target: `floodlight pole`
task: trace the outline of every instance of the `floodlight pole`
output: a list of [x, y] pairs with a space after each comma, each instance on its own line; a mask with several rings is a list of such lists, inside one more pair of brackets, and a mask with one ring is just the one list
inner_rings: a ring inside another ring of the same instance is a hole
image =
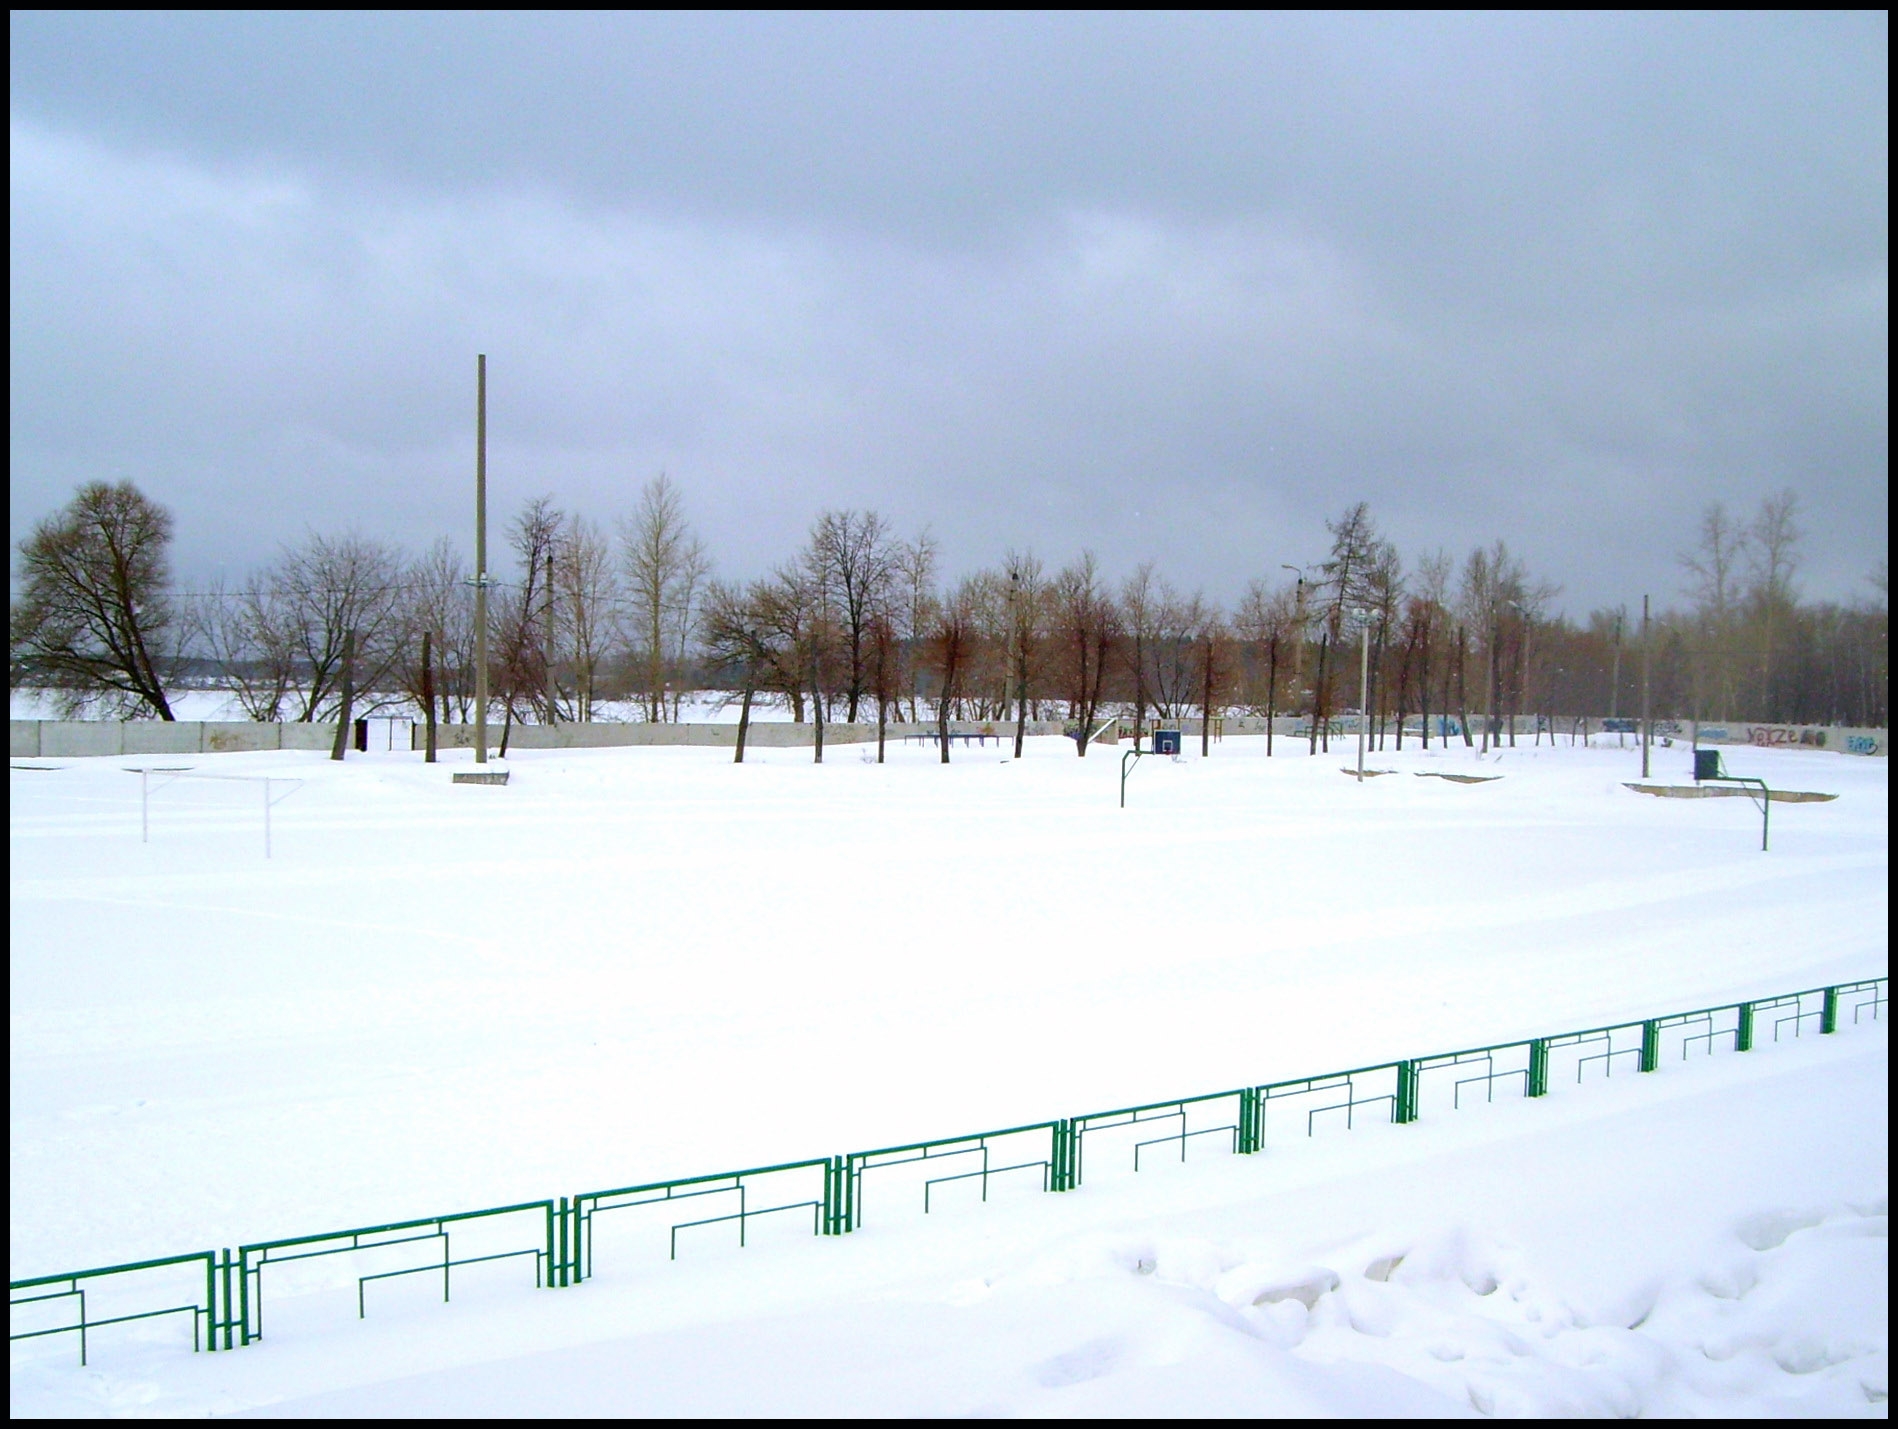
[[486, 550], [486, 492], [485, 463], [486, 428], [486, 354], [478, 354], [475, 586], [476, 702], [476, 764], [486, 764], [488, 749], [488, 711], [489, 689]]

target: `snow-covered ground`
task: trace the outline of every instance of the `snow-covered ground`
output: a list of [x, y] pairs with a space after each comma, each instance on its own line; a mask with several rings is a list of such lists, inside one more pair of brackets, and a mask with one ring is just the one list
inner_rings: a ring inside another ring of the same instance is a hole
[[[1887, 763], [1789, 751], [1733, 751], [1730, 768], [1840, 799], [1774, 807], [1771, 854], [1748, 801], [1642, 798], [1635, 750], [1516, 747], [1482, 762], [1461, 748], [1373, 756], [1383, 778], [1342, 779], [1352, 752], [1233, 738], [1206, 760], [1142, 760], [1119, 810], [1117, 752], [1034, 740], [1025, 759], [904, 747], [879, 767], [859, 748], [751, 753], [659, 748], [516, 754], [509, 788], [466, 788], [408, 753], [38, 761], [11, 774], [12, 1273], [15, 1277], [967, 1132], [1884, 974], [1888, 925]], [[1487, 1107], [1305, 1140], [1268, 1135], [1265, 1154], [1089, 1177], [1071, 1196], [1026, 1191], [818, 1241], [784, 1230], [747, 1250], [608, 1259], [583, 1289], [533, 1293], [500, 1268], [444, 1307], [393, 1289], [364, 1322], [320, 1293], [275, 1314], [268, 1342], [228, 1357], [177, 1353], [178, 1326], [105, 1333], [83, 1373], [57, 1339], [15, 1347], [15, 1413], [284, 1408], [292, 1412], [1729, 1412], [1884, 1413], [1886, 1035], [1864, 1027]], [[193, 766], [151, 795], [149, 844], [139, 842], [138, 764]], [[263, 858], [262, 776], [282, 799]], [[1684, 779], [1687, 751], [1657, 750], [1657, 776]], [[1483, 785], [1411, 777], [1422, 770], [1503, 775]]]

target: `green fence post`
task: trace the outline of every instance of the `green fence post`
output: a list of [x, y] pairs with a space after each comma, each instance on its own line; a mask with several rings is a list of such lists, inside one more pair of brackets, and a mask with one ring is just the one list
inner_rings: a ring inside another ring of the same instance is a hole
[[1642, 1029], [1642, 1040], [1639, 1061], [1639, 1070], [1644, 1073], [1657, 1071], [1659, 1062], [1660, 1038], [1660, 1029], [1658, 1020], [1651, 1020], [1644, 1021]]
[[1241, 1089], [1238, 1137], [1238, 1151], [1242, 1154], [1252, 1154], [1260, 1150], [1262, 1142], [1258, 1091], [1253, 1088]]
[[576, 1196], [568, 1202], [568, 1215], [573, 1216], [573, 1242], [569, 1248], [568, 1258], [573, 1262], [573, 1283], [578, 1286], [581, 1281], [581, 1197]]
[[231, 1253], [229, 1248], [224, 1248], [222, 1254], [222, 1290], [224, 1343], [223, 1348], [229, 1350], [234, 1348], [233, 1335], [234, 1329], [231, 1312], [232, 1291], [231, 1280]]
[[1078, 1136], [1073, 1119], [1061, 1119], [1053, 1125], [1053, 1159], [1052, 1189], [1064, 1192], [1076, 1189], [1079, 1180], [1078, 1155]]
[[1548, 1092], [1549, 1043], [1547, 1039], [1532, 1039], [1529, 1045], [1529, 1063], [1526, 1082], [1526, 1096], [1531, 1097], [1542, 1097]]
[[1754, 1003], [1744, 1002], [1737, 1006], [1736, 1051], [1748, 1051], [1752, 1049], [1754, 1028]]
[[1828, 987], [1824, 990], [1821, 1017], [1821, 1034], [1829, 1034], [1837, 1031], [1838, 1000], [1838, 987]]
[[852, 1158], [848, 1155], [831, 1157], [826, 1169], [825, 1196], [825, 1234], [836, 1236], [848, 1234], [854, 1229]]
[[1397, 1064], [1397, 1089], [1393, 1107], [1393, 1121], [1406, 1125], [1416, 1120], [1416, 1091], [1417, 1067], [1415, 1061], [1405, 1061]]
[[251, 1341], [249, 1318], [249, 1296], [248, 1251], [240, 1246], [238, 1263], [239, 1289], [239, 1317], [240, 1325], [239, 1340], [240, 1346], [247, 1346]]

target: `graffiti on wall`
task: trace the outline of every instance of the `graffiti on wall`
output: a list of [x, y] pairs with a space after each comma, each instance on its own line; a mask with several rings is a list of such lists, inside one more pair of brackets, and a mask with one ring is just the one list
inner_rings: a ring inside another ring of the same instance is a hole
[[1828, 731], [1822, 728], [1807, 728], [1765, 725], [1753, 725], [1750, 730], [1750, 740], [1753, 745], [1763, 747], [1800, 747], [1823, 748], [1827, 746]]

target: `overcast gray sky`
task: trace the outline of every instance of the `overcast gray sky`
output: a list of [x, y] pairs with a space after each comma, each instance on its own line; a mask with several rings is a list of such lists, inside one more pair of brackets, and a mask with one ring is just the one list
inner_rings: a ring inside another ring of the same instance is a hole
[[1361, 498], [1406, 556], [1506, 538], [1572, 612], [1680, 590], [1674, 555], [1714, 499], [1745, 511], [1787, 486], [1801, 497], [1806, 595], [1850, 599], [1888, 547], [1888, 23], [1885, 16], [1354, 16], [35, 14], [11, 15], [11, 539], [89, 479], [129, 477], [177, 512], [180, 577], [237, 576], [307, 529], [356, 529], [417, 548], [444, 533], [471, 547], [475, 353], [489, 353], [491, 502], [502, 516], [534, 493], [610, 522], [661, 469], [675, 479], [723, 574], [753, 575], [792, 550], [822, 507], [871, 507], [939, 537], [952, 574], [1027, 544], [1057, 563], [1087, 545], [1117, 574], [1150, 556], [1176, 584], [1231, 602], [1249, 580], [1325, 554], [1324, 520]]

